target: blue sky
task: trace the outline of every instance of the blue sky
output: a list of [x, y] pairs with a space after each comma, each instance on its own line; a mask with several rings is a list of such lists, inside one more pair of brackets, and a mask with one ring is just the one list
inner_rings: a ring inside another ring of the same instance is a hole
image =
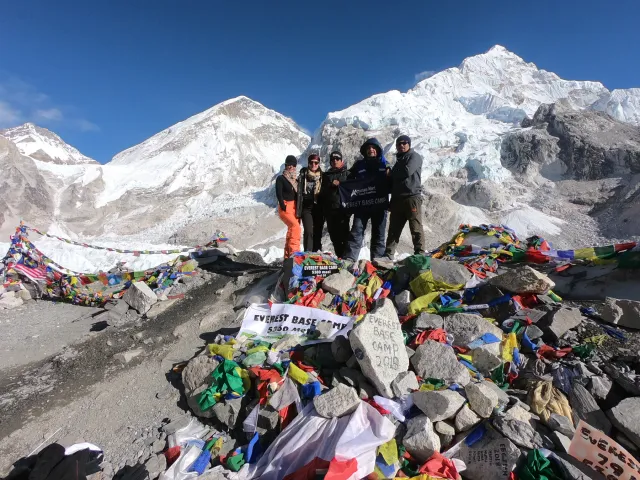
[[50, 128], [82, 152], [104, 163], [121, 150], [136, 144], [163, 129], [228, 98], [244, 94], [288, 116], [310, 131], [315, 130], [329, 111], [342, 109], [375, 93], [413, 87], [420, 72], [437, 71], [459, 64], [465, 57], [484, 52], [499, 43], [527, 60], [569, 79], [602, 81], [608, 88], [640, 87], [639, 30], [640, 4], [637, 0], [488, 1], [384, 1], [325, 0], [321, 2], [289, 1], [158, 0], [150, 1], [25, 0], [3, 3], [0, 25], [0, 128], [30, 121]]

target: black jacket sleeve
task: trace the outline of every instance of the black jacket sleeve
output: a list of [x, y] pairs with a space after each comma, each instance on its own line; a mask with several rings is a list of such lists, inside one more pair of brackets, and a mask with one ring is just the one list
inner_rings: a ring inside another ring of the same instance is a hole
[[283, 187], [284, 187], [283, 183], [284, 179], [282, 175], [281, 175], [277, 177], [275, 185], [276, 189], [276, 195], [279, 206], [283, 211], [286, 210], [286, 206], [284, 202], [283, 193]]

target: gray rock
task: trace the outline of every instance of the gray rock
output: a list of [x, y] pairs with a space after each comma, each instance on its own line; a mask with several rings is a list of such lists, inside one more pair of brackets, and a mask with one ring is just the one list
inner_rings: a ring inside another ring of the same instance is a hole
[[498, 356], [491, 352], [485, 348], [477, 348], [472, 351], [473, 364], [484, 376], [489, 376], [492, 371], [496, 368], [502, 365], [502, 359]]
[[515, 466], [521, 453], [519, 449], [508, 439], [504, 438], [494, 440], [485, 446], [473, 448], [463, 443], [456, 457], [462, 460], [466, 465], [466, 469], [464, 472], [464, 478], [471, 480], [507, 480]]
[[615, 365], [606, 362], [603, 366], [604, 371], [609, 375], [612, 380], [622, 387], [625, 391], [634, 396], [640, 396], [640, 382], [636, 382], [638, 376], [629, 372], [623, 372]]
[[440, 315], [423, 312], [418, 315], [415, 322], [415, 326], [417, 329], [424, 330], [438, 329], [443, 328], [444, 324], [444, 319]]
[[[609, 435], [611, 431], [611, 424], [604, 412], [600, 409], [592, 395], [588, 392], [586, 388], [575, 380], [572, 384], [572, 389], [569, 398], [571, 406], [573, 410], [573, 414], [587, 423]], [[574, 424], [578, 423], [574, 419]]]
[[320, 322], [315, 325], [315, 331], [319, 333], [318, 338], [321, 339], [326, 339], [330, 337], [332, 333], [333, 329], [333, 324], [330, 322]]
[[155, 318], [167, 310], [177, 302], [178, 302], [178, 299], [173, 299], [171, 300], [161, 301], [152, 306], [146, 314], [147, 319], [153, 319]]
[[464, 285], [473, 275], [468, 269], [458, 262], [439, 259], [431, 258], [430, 265], [431, 263], [431, 270], [434, 280], [447, 283], [451, 285], [455, 285], [460, 284]]
[[465, 398], [457, 392], [452, 390], [440, 390], [438, 391], [420, 391], [412, 393], [412, 398], [416, 406], [433, 422], [445, 420], [453, 417], [461, 409], [465, 402]]
[[407, 315], [408, 307], [412, 300], [411, 293], [409, 290], [404, 290], [397, 294], [394, 299], [395, 304], [399, 315]]
[[333, 294], [326, 292], [325, 296], [321, 302], [320, 301], [320, 306], [326, 308], [330, 307], [335, 297]]
[[434, 424], [435, 431], [440, 434], [449, 436], [454, 436], [456, 432], [455, 429], [450, 423], [442, 421], [439, 421]]
[[515, 444], [524, 448], [531, 449], [543, 448], [552, 449], [553, 444], [536, 432], [530, 424], [514, 419], [508, 419], [504, 417], [497, 417], [492, 421], [495, 428]]
[[571, 439], [561, 433], [557, 431], [553, 431], [550, 435], [550, 438], [553, 442], [557, 450], [563, 452], [568, 453], [571, 442]]
[[609, 410], [607, 413], [613, 425], [628, 437], [636, 446], [640, 447], [640, 397], [631, 397], [623, 400], [616, 406]]
[[547, 423], [552, 430], [557, 431], [568, 437], [572, 438], [575, 433], [575, 429], [572, 421], [566, 417], [562, 415], [555, 413], [551, 413], [550, 417]]
[[415, 354], [415, 350], [414, 350], [407, 346], [405, 346], [405, 347], [407, 354], [408, 358], [411, 359], [411, 357]]
[[522, 404], [516, 404], [507, 411], [505, 413], [505, 418], [511, 419], [515, 419], [526, 423], [530, 422], [532, 418], [532, 414], [528, 411], [521, 407]]
[[154, 440], [151, 446], [151, 451], [154, 453], [158, 453], [163, 452], [166, 446], [166, 440], [156, 439], [154, 437]]
[[607, 297], [605, 300], [605, 304], [601, 316], [604, 321], [621, 326], [636, 329], [640, 329], [640, 302], [631, 300], [618, 299]]
[[269, 399], [269, 403], [277, 412], [290, 405], [300, 398], [297, 387], [294, 382], [288, 377], [280, 387]]
[[417, 459], [421, 464], [432, 456], [435, 451], [439, 452], [441, 447], [440, 440], [433, 428], [433, 424], [426, 415], [420, 415], [409, 420], [407, 427], [407, 432], [404, 437], [402, 442], [411, 455]]
[[118, 299], [116, 300], [109, 300], [104, 306], [105, 310], [111, 311], [120, 316], [124, 315], [127, 311], [129, 309], [129, 305], [122, 299]]
[[280, 339], [273, 344], [272, 343], [271, 349], [277, 351], [286, 351], [297, 346], [302, 342], [302, 338], [300, 336], [292, 334], [286, 334]]
[[546, 327], [552, 338], [556, 341], [562, 337], [565, 333], [581, 324], [584, 318], [578, 308], [571, 308], [563, 307], [553, 312], [550, 312], [542, 324]]
[[404, 395], [409, 394], [416, 390], [418, 390], [419, 386], [418, 381], [414, 372], [410, 371], [401, 372], [392, 383], [391, 386], [395, 397], [400, 397]]
[[[390, 385], [400, 373], [408, 370], [409, 360], [404, 343], [404, 339], [395, 308], [390, 300], [385, 298], [382, 307], [378, 308], [375, 313], [366, 314], [363, 319], [352, 330], [349, 337], [350, 343], [362, 371], [371, 381], [381, 395], [390, 398], [394, 396]], [[380, 311], [386, 315], [380, 315]]]
[[113, 355], [115, 359], [124, 364], [128, 364], [130, 362], [135, 358], [144, 353], [144, 349], [138, 348], [140, 349], [133, 349]]
[[349, 341], [346, 337], [342, 336], [337, 336], [331, 344], [331, 351], [333, 355], [335, 360], [339, 363], [346, 363], [353, 354]]
[[259, 408], [257, 427], [263, 429], [272, 430], [276, 428], [280, 419], [279, 412], [269, 405], [267, 405], [263, 408]]
[[482, 419], [465, 404], [462, 408], [457, 414], [455, 420], [455, 427], [458, 432], [462, 432], [466, 431], [470, 429], [479, 423]]
[[484, 382], [484, 385], [494, 391], [498, 398], [498, 406], [503, 407], [509, 405], [509, 395], [499, 387], [495, 383], [487, 381], [488, 382]]
[[148, 473], [150, 479], [153, 480], [157, 478], [162, 473], [166, 470], [167, 466], [166, 459], [164, 455], [153, 455], [146, 461], [145, 466]]
[[242, 398], [237, 398], [233, 399], [227, 399], [214, 405], [211, 410], [217, 419], [231, 429], [234, 429], [242, 421], [240, 418], [240, 414], [242, 410]]
[[140, 314], [144, 314], [148, 312], [152, 305], [158, 302], [157, 296], [145, 282], [133, 282], [122, 298], [130, 307], [134, 309]]
[[597, 400], [605, 400], [609, 394], [610, 391], [614, 383], [608, 377], [603, 375], [604, 376], [595, 376], [591, 377], [589, 386], [589, 390], [593, 397]]
[[313, 403], [317, 413], [324, 418], [330, 418], [341, 417], [353, 413], [357, 408], [361, 401], [356, 390], [343, 384], [339, 384], [327, 392], [315, 397]]
[[530, 325], [525, 329], [526, 335], [530, 338], [528, 339], [534, 340], [542, 337], [544, 333], [543, 332], [540, 328], [535, 325]]
[[167, 435], [170, 435], [183, 428], [189, 425], [192, 419], [192, 414], [187, 413], [174, 418], [167, 424], [162, 427], [162, 431]]
[[359, 370], [355, 368], [343, 367], [338, 372], [346, 384], [353, 387], [358, 391], [360, 398], [365, 399], [371, 398], [377, 394], [376, 389], [371, 384], [366, 376]]
[[204, 384], [208, 386], [211, 384], [211, 374], [220, 363], [212, 357], [209, 357], [205, 355], [200, 355], [190, 360], [189, 362], [182, 372], [182, 381], [186, 391], [191, 392], [195, 390], [199, 387]]
[[344, 268], [337, 273], [331, 274], [322, 281], [321, 287], [323, 291], [331, 293], [331, 294], [343, 296], [346, 292], [354, 286], [356, 277]]
[[411, 363], [415, 370], [416, 374], [423, 378], [440, 378], [449, 383], [457, 383], [463, 386], [470, 382], [470, 376], [468, 371], [463, 365], [459, 363], [451, 347], [432, 340], [428, 340], [418, 347], [415, 354], [411, 359]]
[[490, 417], [494, 409], [498, 404], [498, 397], [494, 390], [487, 386], [487, 382], [482, 382], [480, 383], [468, 383], [465, 387], [465, 392], [469, 401], [470, 408], [481, 417], [486, 418]]
[[555, 283], [545, 275], [527, 265], [521, 265], [489, 279], [488, 284], [492, 285], [509, 292], [524, 294], [545, 294], [556, 285]]
[[444, 329], [450, 334], [454, 336], [453, 344], [457, 346], [466, 346], [474, 340], [486, 333], [491, 333], [501, 340], [503, 332], [500, 328], [492, 324], [488, 320], [478, 315], [461, 313], [457, 313], [444, 318]]

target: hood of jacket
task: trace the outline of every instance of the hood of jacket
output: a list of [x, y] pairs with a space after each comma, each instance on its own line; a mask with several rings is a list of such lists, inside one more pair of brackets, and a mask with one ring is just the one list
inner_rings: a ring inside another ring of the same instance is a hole
[[363, 157], [367, 158], [366, 154], [366, 150], [369, 145], [373, 145], [376, 149], [378, 158], [382, 157], [383, 150], [381, 145], [379, 141], [375, 138], [370, 138], [360, 147], [360, 152], [363, 156]]

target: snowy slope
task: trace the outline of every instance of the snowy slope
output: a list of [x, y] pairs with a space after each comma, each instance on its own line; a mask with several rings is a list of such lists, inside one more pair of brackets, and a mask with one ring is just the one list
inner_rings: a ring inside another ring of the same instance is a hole
[[40, 161], [63, 165], [86, 164], [98, 164], [98, 162], [80, 153], [77, 149], [66, 143], [57, 135], [49, 130], [35, 125], [32, 123], [26, 123], [21, 126], [0, 130], [1, 135], [11, 140], [18, 148], [20, 152], [24, 155]]
[[242, 96], [221, 103], [157, 134], [142, 143], [116, 155], [104, 173], [105, 188], [98, 200], [98, 207], [119, 198], [127, 191], [136, 188], [162, 188], [163, 192], [168, 194], [200, 184], [215, 193], [235, 192], [247, 187], [265, 187], [283, 163], [287, 154], [299, 155], [309, 142], [309, 137], [290, 119], [246, 97]]

